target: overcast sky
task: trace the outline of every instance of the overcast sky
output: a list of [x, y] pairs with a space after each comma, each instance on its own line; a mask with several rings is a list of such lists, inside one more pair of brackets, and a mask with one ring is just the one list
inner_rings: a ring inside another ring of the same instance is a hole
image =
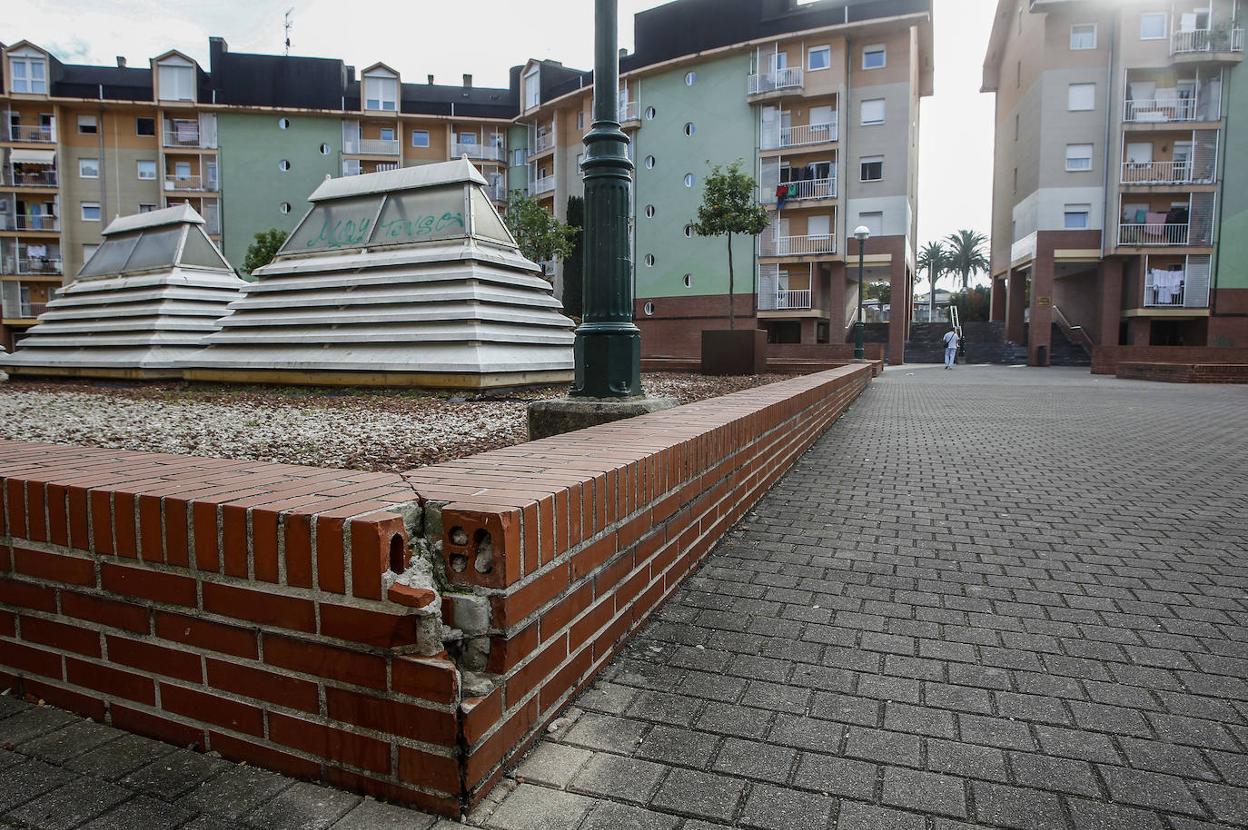
[[[433, 72], [440, 82], [456, 83], [468, 72], [479, 86], [507, 86], [509, 67], [531, 57], [556, 59], [576, 68], [592, 69], [592, 1], [581, 0], [472, 0], [466, 3], [425, 0], [381, 6], [337, 0], [255, 0], [206, 3], [201, 0], [23, 0], [21, 16], [6, 15], [0, 39], [8, 43], [25, 38], [48, 48], [64, 62], [112, 63], [118, 54], [127, 57], [131, 65], [144, 66], [152, 56], [175, 47], [207, 65], [207, 37], [224, 36], [233, 51], [281, 53], [283, 12], [293, 8], [292, 54], [341, 58], [360, 69], [379, 60], [393, 66], [410, 82]], [[992, 135], [992, 97], [980, 94], [981, 66], [997, 0], [935, 0], [935, 95], [922, 101], [919, 219], [919, 244], [961, 228], [990, 230]], [[632, 48], [632, 14], [662, 4], [663, 0], [620, 0], [622, 46]]]

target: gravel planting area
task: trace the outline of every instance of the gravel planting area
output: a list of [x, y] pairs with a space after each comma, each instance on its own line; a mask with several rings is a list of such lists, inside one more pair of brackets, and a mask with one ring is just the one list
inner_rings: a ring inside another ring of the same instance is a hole
[[[32, 381], [0, 382], [0, 438], [379, 471], [398, 471], [525, 441], [527, 402], [561, 395], [564, 389], [479, 394], [285, 387], [195, 385], [171, 382], [140, 384]], [[688, 403], [783, 379], [782, 375], [724, 378], [674, 373], [653, 373], [642, 379], [647, 393]]]

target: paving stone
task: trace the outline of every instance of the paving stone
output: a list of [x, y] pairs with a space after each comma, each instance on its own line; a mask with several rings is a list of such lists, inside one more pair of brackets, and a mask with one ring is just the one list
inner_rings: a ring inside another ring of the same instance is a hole
[[964, 742], [987, 745], [1005, 749], [1033, 750], [1037, 747], [1026, 723], [1002, 718], [977, 716], [966, 714], [958, 715], [961, 737]]
[[541, 742], [529, 754], [515, 771], [515, 776], [519, 781], [554, 787], [560, 789], [566, 788], [584, 764], [594, 755], [591, 751], [555, 743]]
[[580, 769], [569, 786], [571, 790], [596, 797], [646, 803], [668, 769], [659, 763], [605, 753], [595, 753]]
[[428, 830], [435, 824], [436, 818], [403, 807], [379, 802], [367, 797], [358, 805], [332, 826], [334, 830]]
[[1096, 802], [1079, 799], [1070, 799], [1069, 803], [1071, 814], [1076, 830], [1160, 830], [1165, 826], [1162, 821], [1156, 814], [1132, 808], [1101, 802]]
[[0, 777], [0, 813], [36, 798], [63, 785], [67, 782], [76, 780], [74, 774], [36, 760], [32, 760], [6, 767]]
[[652, 807], [669, 812], [727, 822], [733, 818], [746, 786], [746, 782], [724, 776], [682, 769], [673, 769], [652, 800]]
[[1085, 761], [1050, 757], [1036, 754], [1011, 753], [1010, 760], [1016, 782], [1021, 785], [1090, 797], [1100, 797], [1102, 792], [1091, 764]]
[[232, 819], [238, 819], [275, 797], [294, 783], [291, 779], [260, 769], [244, 765], [232, 765], [222, 771], [182, 797], [179, 803], [191, 810], [216, 814]]
[[232, 766], [229, 761], [183, 748], [126, 775], [118, 782], [125, 786], [167, 799], [173, 799], [191, 790], [207, 779]]
[[632, 754], [648, 727], [646, 723], [640, 721], [593, 713], [584, 713], [562, 739], [566, 743], [593, 749], [614, 752], [618, 754]]
[[854, 802], [841, 802], [835, 830], [925, 830], [926, 822], [923, 816]]
[[1115, 764], [1121, 763], [1112, 741], [1107, 735], [1081, 731], [1038, 726], [1037, 732], [1041, 746], [1045, 753], [1088, 761]]
[[933, 771], [970, 778], [1006, 782], [1008, 778], [1004, 753], [999, 749], [957, 742], [931, 739], [927, 743], [927, 766]]
[[606, 682], [598, 682], [586, 691], [577, 699], [577, 703], [581, 708], [608, 714], [619, 715], [623, 713], [638, 693], [637, 689]]
[[962, 818], [967, 816], [966, 801], [962, 779], [958, 778], [896, 767], [886, 767], [883, 785], [883, 803], [890, 806], [907, 808], [926, 813], [939, 814]]
[[877, 699], [821, 692], [816, 692], [809, 711], [812, 716], [854, 725], [876, 727], [880, 725], [880, 712], [883, 704]]
[[80, 716], [49, 706], [30, 706], [0, 720], [0, 746], [15, 747], [23, 743], [60, 729], [71, 723], [81, 720]]
[[717, 772], [745, 777], [755, 780], [782, 783], [787, 781], [797, 756], [797, 750], [763, 743], [730, 738], [726, 740], [711, 768]]
[[55, 731], [25, 742], [21, 747], [21, 753], [55, 764], [64, 764], [71, 758], [85, 753], [121, 737], [124, 733], [105, 725], [89, 720], [80, 720]]
[[1209, 808], [1215, 819], [1232, 824], [1243, 823], [1248, 814], [1248, 788], [1232, 787], [1204, 782], [1196, 782], [1191, 786]]
[[645, 739], [636, 747], [636, 756], [650, 760], [699, 767], [709, 766], [711, 759], [723, 739], [717, 735], [672, 727], [656, 726], [647, 733]]
[[697, 727], [703, 731], [748, 738], [760, 738], [767, 734], [771, 727], [771, 715], [758, 709], [716, 702], [707, 703], [697, 722]]
[[331, 826], [359, 804], [362, 799], [357, 795], [315, 784], [300, 782], [284, 790], [244, 818], [247, 823], [270, 830], [322, 830]]
[[578, 830], [675, 830], [680, 821], [679, 817], [659, 813], [629, 805], [608, 801], [598, 803]]
[[703, 707], [703, 701], [690, 697], [653, 691], [641, 691], [633, 699], [631, 704], [625, 713], [627, 717], [639, 720], [655, 721], [671, 725], [690, 726]]
[[1099, 769], [1106, 782], [1111, 800], [1128, 805], [1148, 807], [1169, 812], [1184, 813], [1201, 816], [1205, 815], [1205, 811], [1192, 795], [1182, 779], [1172, 776], [1120, 767], [1102, 765]]
[[894, 702], [889, 702], [885, 709], [884, 727], [888, 730], [944, 738], [955, 738], [957, 730], [953, 713], [943, 710], [917, 706]]
[[811, 753], [802, 753], [797, 770], [794, 775], [793, 786], [857, 800], [870, 801], [874, 799], [874, 791], [879, 769], [876, 765], [867, 762]]
[[976, 817], [981, 823], [1019, 830], [1064, 830], [1066, 826], [1059, 799], [1053, 794], [1037, 790], [1009, 787], [976, 781], [971, 783], [975, 806]]
[[82, 830], [170, 830], [186, 823], [194, 817], [194, 813], [178, 805], [147, 796], [141, 795], [124, 802], [82, 826]]
[[920, 740], [917, 736], [875, 729], [853, 728], [849, 730], [845, 752], [846, 756], [886, 763], [898, 763], [918, 766], [922, 764]]
[[114, 806], [131, 797], [132, 793], [126, 789], [104, 780], [86, 778], [74, 778], [66, 783], [62, 774], [62, 786], [44, 794], [8, 814], [10, 818], [43, 830], [68, 830], [105, 812]]
[[777, 716], [768, 738], [771, 742], [829, 754], [838, 752], [847, 728], [838, 723], [811, 718], [781, 714]]
[[825, 827], [836, 804], [835, 799], [811, 793], [801, 793], [768, 785], [756, 785], [752, 789], [739, 822], [739, 826], [769, 830], [807, 830]]
[[177, 747], [132, 734], [126, 734], [116, 740], [107, 743], [91, 751], [65, 761], [66, 766], [80, 773], [116, 781], [136, 769], [154, 762], [176, 751]]

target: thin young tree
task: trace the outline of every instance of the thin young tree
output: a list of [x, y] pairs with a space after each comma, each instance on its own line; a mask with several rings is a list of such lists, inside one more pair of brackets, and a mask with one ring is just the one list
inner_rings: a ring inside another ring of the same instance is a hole
[[929, 322], [935, 322], [936, 289], [939, 278], [949, 269], [949, 252], [941, 242], [932, 241], [927, 243], [920, 249], [916, 265], [921, 270], [927, 270], [930, 288], [929, 297]]
[[984, 249], [988, 238], [980, 232], [964, 229], [951, 234], [945, 238], [949, 246], [950, 257], [949, 270], [961, 275], [961, 285], [963, 292], [968, 288], [970, 275], [988, 271], [991, 266]]
[[505, 222], [516, 241], [521, 252], [526, 258], [543, 265], [543, 275], [546, 276], [544, 263], [555, 260], [564, 260], [572, 253], [574, 241], [580, 232], [580, 228], [573, 228], [559, 220], [530, 197], [517, 190], [511, 193], [507, 206]]
[[286, 240], [288, 235], [286, 231], [275, 228], [270, 229], [256, 233], [252, 242], [247, 249], [242, 267], [243, 271], [249, 275], [254, 271], [270, 263]]
[[725, 168], [715, 164], [705, 182], [703, 200], [697, 211], [697, 221], [693, 226], [694, 232], [702, 237], [726, 236], [728, 241], [729, 288], [729, 307], [730, 329], [735, 329], [735, 280], [732, 245], [733, 235], [756, 237], [769, 226], [768, 212], [757, 200], [755, 179], [741, 170], [742, 163], [739, 159]]

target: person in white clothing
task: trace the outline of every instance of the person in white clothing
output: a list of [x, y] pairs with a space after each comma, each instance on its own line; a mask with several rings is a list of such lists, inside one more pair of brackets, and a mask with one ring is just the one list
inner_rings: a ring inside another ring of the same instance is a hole
[[959, 337], [956, 330], [951, 329], [942, 337], [945, 345], [945, 369], [952, 369], [955, 362], [959, 343]]

